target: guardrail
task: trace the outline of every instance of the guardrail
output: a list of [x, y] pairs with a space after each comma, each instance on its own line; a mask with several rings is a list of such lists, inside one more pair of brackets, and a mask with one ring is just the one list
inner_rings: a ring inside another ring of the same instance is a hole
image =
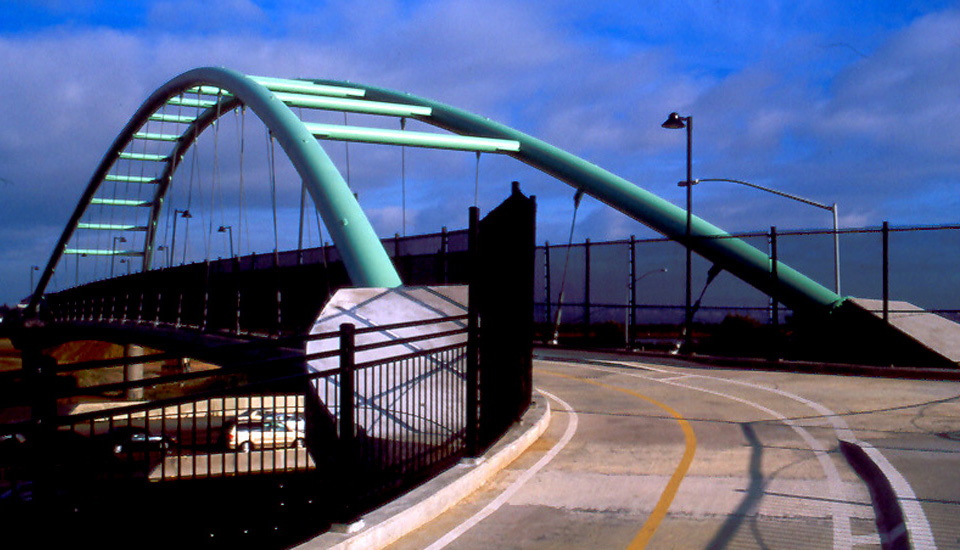
[[[39, 485], [67, 495], [102, 486], [271, 475], [307, 475], [306, 482], [338, 487], [339, 515], [351, 516], [415, 484], [483, 446], [478, 434], [498, 431], [484, 426], [479, 411], [487, 410], [488, 423], [498, 418], [494, 407], [523, 408], [523, 404], [481, 401], [477, 334], [466, 315], [359, 329], [347, 324], [338, 332], [229, 345], [218, 348], [223, 357], [234, 357], [239, 349], [268, 357], [257, 361], [229, 364], [200, 371], [162, 373], [163, 367], [144, 379], [70, 387], [49, 383], [54, 379], [89, 371], [117, 370], [138, 362], [178, 362], [178, 357], [168, 353], [58, 365], [25, 365], [21, 385], [31, 396], [32, 419], [0, 426], [4, 449], [0, 456], [0, 492], [8, 499], [32, 500]], [[367, 332], [444, 325], [431, 333], [377, 344], [356, 344], [355, 337]], [[292, 345], [320, 339], [340, 339], [340, 349], [291, 357], [287, 353]], [[356, 363], [356, 353], [388, 345], [409, 350], [380, 359]], [[339, 356], [339, 367], [320, 373], [307, 373], [306, 361]], [[121, 399], [132, 388], [148, 389], [148, 402], [125, 403]], [[363, 396], [381, 393], [389, 387], [406, 388], [398, 398], [383, 401]], [[155, 398], [159, 394], [176, 392], [185, 383], [194, 384], [188, 395]], [[458, 341], [425, 350], [431, 340], [454, 336]], [[430, 378], [442, 366], [443, 375]], [[271, 358], [272, 350], [285, 351]]]

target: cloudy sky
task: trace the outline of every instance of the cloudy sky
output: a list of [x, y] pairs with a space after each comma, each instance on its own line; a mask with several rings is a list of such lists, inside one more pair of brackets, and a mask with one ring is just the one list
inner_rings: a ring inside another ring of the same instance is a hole
[[[684, 133], [659, 127], [671, 110], [695, 117], [694, 177], [742, 179], [839, 206], [842, 227], [957, 223], [960, 193], [960, 6], [946, 1], [755, 1], [748, 4], [713, 1], [415, 1], [361, 0], [332, 3], [302, 0], [272, 3], [250, 0], [113, 2], [93, 0], [0, 1], [0, 296], [0, 303], [14, 303], [29, 292], [30, 265], [43, 266], [91, 174], [110, 143], [142, 101], [169, 78], [197, 66], [226, 66], [249, 74], [350, 80], [408, 91], [476, 112], [573, 152], [680, 205], [684, 198], [675, 183], [684, 177]], [[407, 234], [462, 227], [472, 198], [477, 164], [472, 154], [433, 155], [407, 152]], [[697, 187], [695, 213], [728, 230], [822, 228], [830, 225], [829, 213], [745, 188], [717, 183]], [[513, 161], [483, 157], [480, 166], [480, 207], [489, 209], [507, 194], [510, 180], [519, 178], [525, 191], [539, 196], [539, 240], [565, 241], [572, 210], [572, 190]], [[395, 154], [352, 149], [353, 185], [378, 231], [385, 236], [398, 232], [400, 162]], [[578, 217], [578, 238], [604, 239], [651, 234], [639, 224], [587, 198]], [[330, 157], [342, 165], [343, 145], [330, 144]]]

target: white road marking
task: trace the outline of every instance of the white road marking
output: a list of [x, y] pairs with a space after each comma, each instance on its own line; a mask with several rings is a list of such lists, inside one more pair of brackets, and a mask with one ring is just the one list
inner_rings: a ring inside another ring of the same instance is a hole
[[539, 392], [559, 403], [569, 415], [568, 425], [561, 439], [535, 464], [527, 470], [496, 498], [479, 511], [429, 546], [426, 550], [439, 550], [444, 548], [474, 526], [497, 510], [504, 504], [527, 482], [540, 470], [555, 458], [558, 453], [567, 445], [574, 435], [578, 426], [578, 416], [571, 406], [556, 396], [538, 388]]
[[[937, 549], [929, 522], [913, 489], [904, 477], [878, 450], [868, 443], [858, 440], [853, 432], [841, 417], [821, 404], [786, 391], [749, 382], [696, 374], [692, 376], [722, 381], [762, 390], [780, 395], [808, 406], [826, 418], [834, 428], [838, 440], [845, 440], [860, 446], [878, 467], [890, 483], [902, 510], [912, 548], [919, 550], [933, 550]], [[673, 372], [644, 365], [644, 368], [666, 373]]]
[[[613, 371], [614, 373], [681, 387], [726, 398], [755, 408], [777, 419], [794, 430], [807, 444], [813, 451], [825, 474], [833, 501], [832, 505], [834, 549], [851, 550], [854, 543], [851, 528], [852, 506], [847, 503], [839, 473], [823, 444], [815, 438], [804, 428], [780, 413], [764, 406], [742, 398], [716, 391], [680, 383], [673, 378], [663, 379], [631, 372]], [[675, 372], [644, 365], [643, 368], [666, 374], [676, 374]], [[612, 371], [599, 367], [592, 367], [588, 365], [577, 365], [585, 368], [610, 372]], [[707, 378], [721, 381], [729, 381], [725, 379], [692, 374], [689, 376]]]

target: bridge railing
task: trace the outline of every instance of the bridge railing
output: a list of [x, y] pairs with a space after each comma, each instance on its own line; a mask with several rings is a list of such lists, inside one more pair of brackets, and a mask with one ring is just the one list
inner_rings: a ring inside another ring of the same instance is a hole
[[[327, 245], [322, 247], [243, 256], [168, 267], [101, 280], [47, 294], [45, 298], [45, 310], [55, 321], [69, 321], [126, 323], [253, 335], [295, 335], [307, 329], [314, 320], [316, 313], [337, 289], [350, 285], [342, 260], [335, 246]], [[465, 261], [467, 242], [465, 230], [443, 231], [439, 233], [405, 237], [397, 236], [382, 241], [407, 286], [464, 283], [468, 277]]]
[[[565, 244], [544, 243], [537, 247], [535, 294], [536, 339], [549, 342], [558, 328], [560, 342], [576, 345], [674, 350], [680, 341], [685, 314], [684, 285], [685, 257], [683, 245], [664, 238], [588, 241]], [[953, 291], [960, 282], [960, 225], [894, 227], [886, 226], [839, 229], [839, 270], [835, 265], [834, 236], [833, 230], [776, 230], [777, 259], [833, 290], [836, 270], [841, 274], [841, 295], [878, 299], [892, 312], [894, 301], [903, 300], [952, 320], [960, 320], [960, 295]], [[791, 342], [789, 334], [796, 325], [795, 312], [725, 272], [707, 286], [707, 276], [712, 264], [695, 255], [692, 264], [692, 301], [704, 295], [694, 314], [693, 337], [703, 353], [765, 356], [772, 352], [795, 358], [809, 358], [810, 345]], [[772, 252], [773, 231], [757, 231], [732, 235], [763, 251]], [[782, 332], [783, 340], [770, 338], [775, 330]], [[767, 348], [778, 340], [782, 346], [778, 351]], [[559, 309], [560, 325], [556, 326]]]
[[[462, 457], [470, 446], [467, 422], [478, 422], [477, 413], [468, 415], [468, 392], [479, 393], [479, 386], [467, 384], [468, 331], [462, 315], [360, 330], [395, 330], [416, 325], [450, 325], [452, 320], [464, 328], [390, 341], [390, 345], [414, 349], [432, 338], [459, 336], [460, 342], [356, 364], [354, 343], [321, 354], [288, 354], [289, 348], [309, 340], [345, 338], [340, 332], [223, 346], [224, 365], [192, 363], [183, 371], [184, 359], [168, 353], [55, 365], [45, 369], [42, 378], [23, 372], [35, 418], [0, 426], [6, 451], [0, 459], [0, 492], [31, 494], [41, 485], [73, 496], [110, 486], [270, 475], [299, 475], [323, 488], [337, 487], [335, 516], [353, 515], [420, 481]], [[369, 384], [407, 388], [398, 399], [374, 402], [362, 396], [379, 389]], [[340, 355], [340, 368], [318, 373], [306, 373], [305, 361]], [[143, 380], [117, 381], [118, 371], [135, 362], [149, 365]], [[123, 398], [132, 389], [143, 390], [145, 402], [124, 402]], [[64, 377], [91, 383], [50, 385], [51, 379]], [[447, 375], [419, 384], [441, 365]], [[251, 352], [265, 359], [237, 362], [235, 358]]]

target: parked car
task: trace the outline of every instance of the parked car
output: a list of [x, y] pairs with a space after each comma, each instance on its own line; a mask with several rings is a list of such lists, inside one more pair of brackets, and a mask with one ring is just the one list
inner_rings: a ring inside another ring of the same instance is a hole
[[248, 452], [254, 449], [292, 447], [303, 448], [305, 445], [305, 432], [291, 427], [288, 423], [279, 421], [266, 420], [264, 421], [251, 421], [247, 422], [241, 421], [232, 424], [227, 428], [226, 439], [228, 448]]
[[160, 452], [164, 454], [174, 447], [175, 443], [174, 439], [164, 434], [154, 434], [141, 427], [131, 426], [121, 426], [101, 436], [108, 445], [114, 455], [133, 453], [139, 453]]
[[270, 409], [264, 409], [262, 408], [243, 411], [237, 417], [237, 422], [264, 422], [269, 421], [285, 423], [289, 429], [305, 432], [306, 426], [304, 415], [299, 412], [290, 412], [282, 410]]

